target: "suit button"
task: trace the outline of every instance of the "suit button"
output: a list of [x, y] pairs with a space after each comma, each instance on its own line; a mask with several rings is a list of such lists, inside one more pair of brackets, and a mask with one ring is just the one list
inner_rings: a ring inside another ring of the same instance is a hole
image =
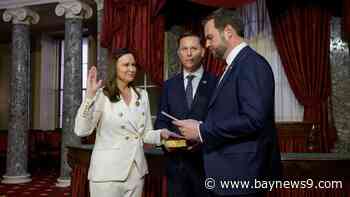
[[146, 115], [144, 114], [146, 113], [142, 112], [142, 116]]
[[138, 139], [138, 137], [136, 136], [133, 138]]
[[126, 136], [125, 139], [128, 140], [129, 140], [129, 136]]
[[120, 118], [121, 117], [123, 116], [123, 113], [120, 113], [118, 114]]
[[144, 124], [141, 124], [140, 127], [143, 128], [144, 126]]
[[121, 129], [125, 129], [125, 126], [123, 125], [122, 124]]

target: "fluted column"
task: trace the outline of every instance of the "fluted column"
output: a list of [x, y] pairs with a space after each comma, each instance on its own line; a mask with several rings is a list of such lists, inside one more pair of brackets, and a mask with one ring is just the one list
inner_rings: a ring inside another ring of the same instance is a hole
[[102, 81], [106, 82], [108, 74], [108, 63], [109, 65], [108, 56], [108, 49], [101, 46], [101, 36], [103, 20], [104, 10], [104, 0], [95, 0], [95, 1], [97, 5], [97, 24], [98, 28], [97, 29], [98, 33], [97, 42], [98, 40], [97, 49], [97, 56], [98, 74], [98, 78], [104, 80]]
[[30, 175], [27, 170], [28, 158], [28, 141], [29, 119], [30, 84], [31, 84], [29, 73], [30, 75], [30, 38], [29, 25], [38, 23], [39, 19], [39, 15], [31, 10], [26, 8], [16, 8], [12, 9], [7, 9], [3, 15], [3, 20], [6, 22], [12, 22], [13, 26], [12, 33], [12, 42], [11, 46], [12, 54], [12, 63], [10, 77], [10, 111], [8, 137], [7, 155], [6, 164], [6, 172], [1, 183], [12, 184], [23, 183], [31, 181]]
[[60, 187], [65, 187], [70, 185], [70, 172], [71, 170], [67, 162], [67, 150], [66, 146], [71, 145], [80, 145], [80, 138], [73, 133], [75, 115], [82, 100], [82, 21], [92, 16], [92, 9], [86, 4], [77, 0], [73, 0], [71, 1], [63, 1], [56, 6], [55, 11], [58, 16], [65, 16], [65, 25], [64, 58], [64, 80], [63, 103], [63, 122], [62, 135], [61, 158], [61, 163], [60, 176], [56, 185]]

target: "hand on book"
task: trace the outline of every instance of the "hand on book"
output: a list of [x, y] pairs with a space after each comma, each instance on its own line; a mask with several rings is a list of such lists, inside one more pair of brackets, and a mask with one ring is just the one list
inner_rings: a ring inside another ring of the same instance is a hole
[[172, 139], [184, 139], [184, 136], [178, 134], [170, 131], [169, 130], [164, 128], [164, 130], [163, 128], [160, 134], [161, 138], [161, 139], [165, 140]]

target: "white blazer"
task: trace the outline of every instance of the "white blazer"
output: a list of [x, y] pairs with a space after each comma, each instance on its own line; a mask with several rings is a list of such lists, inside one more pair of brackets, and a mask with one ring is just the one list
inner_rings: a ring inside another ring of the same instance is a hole
[[108, 98], [104, 94], [100, 88], [93, 99], [86, 98], [78, 110], [75, 121], [75, 126], [74, 131], [77, 136], [86, 136], [91, 134], [96, 127], [96, 139], [91, 158], [88, 175], [88, 179], [92, 181], [122, 181], [126, 180], [133, 162], [135, 161], [138, 169], [143, 177], [148, 172], [148, 168], [143, 149], [143, 144], [147, 143], [160, 145], [160, 130], [153, 130], [149, 104], [148, 95], [145, 90], [138, 89], [141, 98], [137, 99], [137, 93], [132, 89], [132, 96], [129, 107], [122, 99], [116, 103], [111, 103]]

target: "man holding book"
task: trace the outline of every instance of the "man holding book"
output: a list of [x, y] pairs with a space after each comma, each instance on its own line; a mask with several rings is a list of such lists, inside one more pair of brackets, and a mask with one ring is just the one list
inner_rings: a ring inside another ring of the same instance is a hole
[[[216, 78], [212, 75], [204, 71], [201, 61], [204, 55], [204, 49], [201, 43], [200, 36], [190, 32], [181, 35], [178, 40], [179, 47], [177, 52], [182, 66], [182, 72], [176, 75], [165, 82], [161, 96], [159, 112], [155, 124], [155, 128], [159, 129], [166, 128], [171, 131], [180, 133], [176, 126], [172, 124], [172, 120], [167, 114], [179, 119], [194, 119], [200, 121], [205, 120], [207, 113], [207, 107], [212, 93], [215, 88], [216, 82]], [[175, 196], [188, 197], [193, 196], [197, 197], [209, 196], [207, 191], [204, 186], [204, 175], [203, 160], [200, 145], [189, 141], [184, 144], [178, 140], [172, 142], [168, 141], [165, 146], [166, 152], [166, 163], [168, 182], [168, 193]]]

